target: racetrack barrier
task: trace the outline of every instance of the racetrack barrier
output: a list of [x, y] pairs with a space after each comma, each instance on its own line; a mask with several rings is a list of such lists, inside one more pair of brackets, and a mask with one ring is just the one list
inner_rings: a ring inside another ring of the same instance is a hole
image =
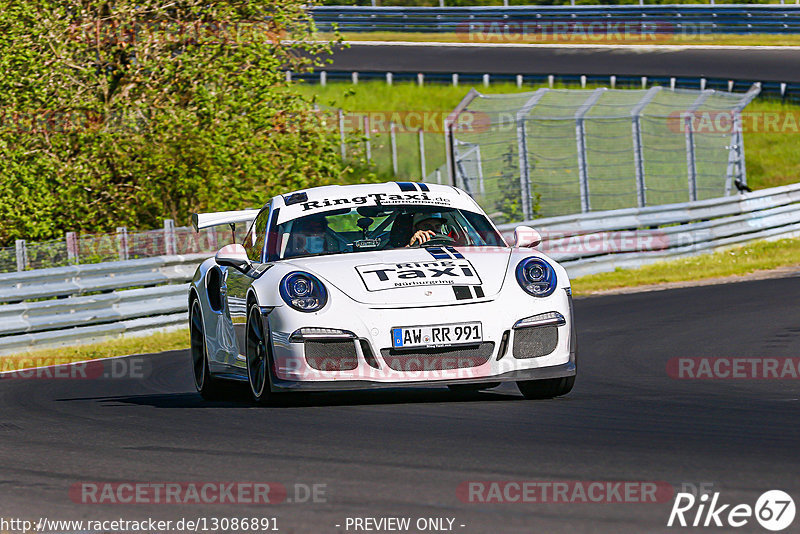
[[761, 239], [779, 239], [800, 236], [800, 183], [693, 202], [647, 207], [595, 212], [533, 220], [498, 226], [508, 241], [513, 242], [514, 227], [525, 224], [538, 230], [544, 239], [538, 248], [563, 265], [572, 277], [611, 271], [617, 268], [636, 268], [650, 263], [715, 251], [722, 248]]
[[206, 253], [180, 256], [163, 256], [133, 260], [61, 267], [0, 274], [0, 320], [0, 355], [42, 347], [76, 344], [128, 334], [143, 334], [184, 326], [188, 319], [188, 285], [199, 263], [208, 256]]
[[[198, 264], [210, 254], [192, 254], [53, 268], [0, 274], [0, 355], [44, 347], [74, 344], [186, 326], [188, 318], [188, 285]], [[779, 239], [800, 235], [800, 183], [785, 186], [686, 203], [596, 212], [534, 220], [498, 226], [508, 242], [513, 242], [514, 227], [525, 224], [534, 228], [544, 237], [539, 249], [561, 263], [572, 277], [641, 266], [650, 263], [704, 253], [760, 239]]]
[[310, 10], [318, 29], [325, 32], [333, 31], [334, 26], [341, 32], [384, 32], [457, 33], [466, 40], [477, 33], [492, 36], [492, 30], [503, 36], [513, 36], [528, 32], [544, 36], [560, 33], [574, 34], [580, 29], [582, 35], [586, 35], [586, 28], [575, 26], [576, 22], [599, 22], [617, 27], [635, 27], [640, 36], [671, 34], [689, 36], [723, 34], [788, 34], [800, 32], [800, 6], [789, 4], [682, 4], [676, 5], [493, 6], [455, 7], [377, 7], [355, 6], [317, 6]]

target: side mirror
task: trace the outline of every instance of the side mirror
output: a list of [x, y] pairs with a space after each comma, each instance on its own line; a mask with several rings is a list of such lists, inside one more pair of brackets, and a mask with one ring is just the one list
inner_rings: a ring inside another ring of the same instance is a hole
[[527, 226], [517, 226], [514, 231], [514, 236], [515, 240], [514, 247], [534, 247], [540, 244], [542, 240], [541, 236], [537, 230]]
[[232, 267], [246, 274], [250, 270], [252, 266], [245, 249], [241, 244], [230, 244], [219, 250], [215, 256], [215, 260], [218, 265], [223, 266]]

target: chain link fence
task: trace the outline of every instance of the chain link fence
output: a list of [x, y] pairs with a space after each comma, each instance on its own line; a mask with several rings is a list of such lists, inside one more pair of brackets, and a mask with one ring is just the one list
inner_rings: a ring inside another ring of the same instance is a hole
[[247, 229], [245, 224], [236, 225], [235, 238], [230, 228], [214, 227], [196, 233], [192, 227], [175, 227], [172, 220], [166, 219], [163, 229], [129, 233], [125, 227], [119, 227], [115, 233], [87, 234], [67, 233], [64, 239], [30, 243], [24, 240], [17, 240], [14, 247], [0, 248], [0, 273], [82, 264], [87, 264], [138, 259], [165, 255], [214, 254], [222, 247], [233, 242], [242, 242]]
[[448, 176], [477, 199], [484, 209], [499, 222], [513, 222], [540, 217], [692, 201], [728, 195], [747, 184], [740, 112], [761, 90], [757, 83], [747, 93], [655, 87], [640, 90], [590, 89], [585, 90], [539, 89], [533, 92], [488, 96], [472, 90], [447, 120], [449, 157]]
[[444, 163], [445, 158], [443, 126], [446, 113], [439, 111], [377, 110], [363, 111], [351, 111], [319, 105], [315, 108], [325, 127], [338, 133], [340, 140], [340, 154], [343, 160], [363, 160], [374, 166], [377, 173], [389, 179], [412, 181], [424, 181], [427, 176], [436, 177], [436, 172]]

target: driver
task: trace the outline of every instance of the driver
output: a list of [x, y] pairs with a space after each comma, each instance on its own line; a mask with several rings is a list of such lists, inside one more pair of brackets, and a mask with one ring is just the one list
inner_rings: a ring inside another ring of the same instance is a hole
[[409, 246], [413, 246], [415, 243], [420, 245], [427, 242], [437, 235], [448, 235], [445, 231], [447, 222], [444, 218], [436, 216], [420, 219], [414, 226], [414, 233], [410, 239]]
[[305, 217], [296, 222], [292, 234], [293, 245], [292, 249], [295, 254], [319, 254], [331, 251], [330, 250], [327, 237], [328, 229], [328, 223], [324, 216]]

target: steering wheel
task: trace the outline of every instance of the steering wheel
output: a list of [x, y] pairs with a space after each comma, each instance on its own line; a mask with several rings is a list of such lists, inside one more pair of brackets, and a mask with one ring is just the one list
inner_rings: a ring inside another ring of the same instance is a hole
[[450, 245], [455, 243], [455, 239], [447, 235], [437, 234], [429, 239], [429, 240], [423, 243], [416, 242], [409, 246], [416, 248], [431, 246], [435, 246]]

